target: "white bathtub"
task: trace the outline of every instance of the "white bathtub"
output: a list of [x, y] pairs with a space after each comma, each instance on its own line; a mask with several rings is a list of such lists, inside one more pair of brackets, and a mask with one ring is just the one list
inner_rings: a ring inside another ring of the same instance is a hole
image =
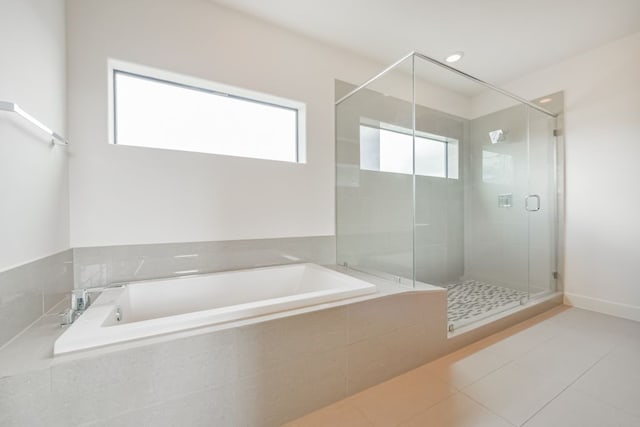
[[209, 274], [205, 275], [130, 283], [123, 288], [105, 290], [95, 301], [55, 342], [54, 354], [59, 354], [231, 321], [359, 296], [375, 292], [375, 285], [314, 264], [296, 264]]

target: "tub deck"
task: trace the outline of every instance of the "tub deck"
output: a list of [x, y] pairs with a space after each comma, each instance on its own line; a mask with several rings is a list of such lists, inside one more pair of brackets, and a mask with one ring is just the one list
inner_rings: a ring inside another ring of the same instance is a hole
[[97, 299], [55, 342], [54, 350], [55, 355], [106, 345], [222, 323], [376, 293], [376, 285], [311, 263], [305, 263], [216, 273], [187, 277], [129, 283], [123, 288], [106, 290]]

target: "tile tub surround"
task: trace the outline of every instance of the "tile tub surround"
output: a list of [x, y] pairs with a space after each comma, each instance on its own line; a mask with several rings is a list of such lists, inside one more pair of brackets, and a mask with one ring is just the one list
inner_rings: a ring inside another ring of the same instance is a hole
[[376, 293], [376, 285], [313, 263], [299, 263], [186, 277], [144, 281], [105, 291], [88, 308], [54, 343], [54, 355], [77, 351], [219, 324], [343, 300]]
[[86, 248], [74, 248], [4, 271], [0, 272], [0, 348], [47, 312], [74, 288], [100, 286], [116, 282], [177, 276], [199, 272], [211, 272], [308, 261], [320, 264], [335, 264], [335, 236], [312, 236], [308, 237], [211, 242], [177, 243]]
[[446, 342], [446, 329], [434, 328], [434, 324], [443, 325], [446, 319], [446, 292], [437, 289], [431, 292], [402, 292], [291, 316], [262, 321], [255, 320], [236, 323], [233, 327], [189, 336], [185, 334], [143, 345], [115, 346], [53, 359], [48, 367], [0, 378], [0, 425], [120, 425], [124, 419], [133, 426], [159, 420], [159, 425], [181, 424], [185, 416], [194, 425], [275, 426], [417, 366], [430, 358], [428, 345]]
[[226, 241], [175, 243], [77, 248], [73, 248], [74, 256], [74, 276], [76, 288], [86, 288], [120, 282], [170, 277], [189, 274], [234, 270], [265, 266], [304, 262], [311, 262], [322, 265], [335, 263], [335, 236], [309, 236], [305, 237]]
[[[78, 353], [51, 359], [51, 348], [60, 329], [43, 323], [35, 332], [35, 341], [41, 348], [41, 358], [28, 369], [23, 369], [24, 360], [7, 372], [10, 363], [0, 351], [0, 425], [54, 425], [160, 425], [200, 425], [267, 426], [278, 425], [398, 375], [549, 308], [534, 307], [467, 333], [446, 339], [446, 291], [436, 288], [432, 291], [408, 291], [382, 280], [351, 271], [355, 277], [367, 277], [380, 289], [376, 295], [251, 319], [230, 324]], [[28, 333], [21, 337], [23, 348], [28, 346]], [[43, 341], [50, 346], [43, 352]], [[24, 354], [18, 348], [13, 354]]]
[[73, 289], [73, 255], [71, 250], [67, 250], [8, 270], [0, 272], [0, 348], [2, 346], [48, 311]]

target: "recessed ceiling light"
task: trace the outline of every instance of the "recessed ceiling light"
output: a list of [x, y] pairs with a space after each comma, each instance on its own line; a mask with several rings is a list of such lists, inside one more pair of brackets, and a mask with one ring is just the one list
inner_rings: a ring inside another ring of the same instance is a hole
[[464, 56], [464, 52], [460, 51], [458, 51], [448, 55], [445, 59], [445, 61], [449, 63], [453, 63], [459, 61]]
[[541, 104], [543, 104], [548, 103], [552, 101], [552, 98], [544, 98], [537, 101]]

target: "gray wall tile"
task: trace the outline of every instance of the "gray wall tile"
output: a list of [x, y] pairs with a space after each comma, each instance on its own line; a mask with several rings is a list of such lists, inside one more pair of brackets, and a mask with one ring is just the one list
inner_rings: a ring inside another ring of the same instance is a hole
[[132, 349], [105, 354], [97, 357], [76, 360], [54, 365], [51, 369], [51, 381], [55, 404], [59, 411], [68, 413], [67, 418], [72, 425], [89, 422], [160, 403], [188, 393], [230, 383], [237, 377], [233, 330], [229, 330]]
[[5, 343], [36, 320], [43, 312], [41, 287], [34, 275], [34, 271], [30, 264], [1, 273], [0, 274], [0, 345]]
[[61, 425], [52, 416], [50, 382], [50, 373], [48, 369], [17, 376], [0, 378], [0, 426]]
[[236, 332], [236, 340], [238, 351], [239, 375], [243, 377], [259, 374], [261, 372], [286, 366], [294, 359], [318, 352], [322, 352], [344, 347], [346, 343], [346, 308], [340, 307], [270, 321], [238, 328]]
[[[527, 317], [524, 313], [477, 329], [470, 333], [448, 339], [446, 329], [446, 292], [410, 292], [382, 297], [361, 303], [232, 328], [118, 350], [106, 350], [99, 355], [56, 359], [50, 369], [0, 379], [0, 425], [14, 426], [31, 425], [73, 426], [150, 425], [158, 426], [215, 425], [277, 426], [432, 360], [437, 356], [467, 344]], [[376, 313], [391, 326], [374, 323], [370, 329], [363, 324], [376, 318]], [[347, 338], [351, 328], [357, 331], [358, 341], [350, 342]], [[350, 325], [348, 315], [351, 310], [360, 320]], [[529, 316], [545, 309], [532, 307]]]
[[73, 288], [73, 250], [69, 250], [56, 254], [46, 259], [47, 267], [47, 276], [40, 279], [43, 291], [43, 300], [44, 312], [47, 312], [68, 295]]
[[73, 289], [73, 268], [72, 251], [68, 250], [0, 273], [0, 347], [35, 321], [59, 302]]
[[348, 350], [348, 362], [349, 370], [348, 395], [353, 394], [373, 385], [377, 384], [416, 367], [425, 362], [422, 358], [422, 345], [421, 340], [423, 336], [420, 324], [408, 327], [404, 327], [385, 334], [372, 337], [349, 345]]
[[178, 427], [187, 426], [191, 427], [230, 426], [237, 426], [234, 409], [235, 394], [227, 387], [217, 387], [193, 393], [155, 405], [128, 412], [108, 419], [86, 424], [93, 427], [104, 426], [135, 427], [145, 426], [164, 427]]
[[331, 236], [306, 237], [208, 242], [180, 243], [82, 248], [74, 248], [75, 276], [75, 287], [82, 288], [97, 286], [126, 281], [150, 279], [183, 275], [187, 272], [196, 273], [204, 273], [306, 261], [321, 264], [335, 264], [335, 238]]
[[422, 318], [420, 302], [420, 298], [411, 298], [404, 294], [398, 294], [378, 299], [349, 305], [347, 308], [348, 312], [348, 336], [349, 343], [353, 343], [373, 337], [377, 337], [399, 328], [417, 324]]

